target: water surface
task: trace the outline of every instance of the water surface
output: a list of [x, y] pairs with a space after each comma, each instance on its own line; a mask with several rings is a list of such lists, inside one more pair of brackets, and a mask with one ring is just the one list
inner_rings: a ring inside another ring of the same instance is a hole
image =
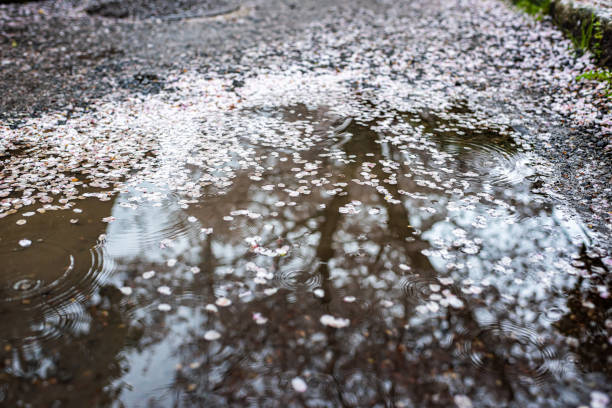
[[[611, 260], [590, 249], [590, 237], [580, 220], [557, 200], [549, 187], [550, 168], [527, 149], [510, 125], [485, 122], [460, 100], [447, 107], [381, 110], [363, 102], [363, 115], [344, 114], [324, 105], [258, 106], [237, 111], [229, 122], [203, 121], [200, 138], [183, 147], [161, 138], [147, 177], [135, 177], [108, 200], [85, 194], [63, 208], [40, 213], [37, 204], [0, 220], [0, 332], [0, 402], [7, 406], [211, 406], [377, 406], [480, 407], [580, 406], [610, 392], [610, 306], [608, 272]], [[202, 152], [214, 151], [204, 165]]]

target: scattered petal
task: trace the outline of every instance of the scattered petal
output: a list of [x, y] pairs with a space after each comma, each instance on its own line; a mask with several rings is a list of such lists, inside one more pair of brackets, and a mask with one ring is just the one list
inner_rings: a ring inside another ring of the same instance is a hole
[[208, 341], [213, 341], [218, 340], [221, 336], [222, 335], [218, 332], [214, 330], [207, 330], [204, 335], [204, 339]]
[[226, 307], [231, 305], [232, 303], [233, 302], [229, 299], [224, 297], [220, 297], [222, 298], [217, 299], [215, 303], [219, 306], [222, 307]]
[[590, 406], [592, 408], [605, 408], [609, 405], [610, 400], [609, 396], [605, 393], [600, 391], [592, 391], [590, 394], [591, 399]]
[[19, 241], [19, 244], [20, 246], [25, 248], [30, 246], [32, 243], [32, 241], [28, 239], [23, 239]]
[[159, 304], [157, 308], [158, 308], [159, 311], [167, 312], [171, 310], [173, 308], [168, 304], [164, 303], [160, 303], [162, 304]]
[[458, 408], [473, 408], [473, 405], [471, 400], [468, 396], [464, 395], [455, 395], [453, 399], [455, 403]]
[[337, 318], [331, 315], [330, 315], [324, 314], [326, 315], [321, 316], [320, 321], [323, 325], [335, 328], [343, 328], [349, 326], [350, 322], [350, 320], [349, 319], [341, 318]]
[[306, 383], [303, 379], [299, 377], [294, 377], [291, 382], [293, 389], [297, 392], [302, 393], [306, 391], [308, 387]]

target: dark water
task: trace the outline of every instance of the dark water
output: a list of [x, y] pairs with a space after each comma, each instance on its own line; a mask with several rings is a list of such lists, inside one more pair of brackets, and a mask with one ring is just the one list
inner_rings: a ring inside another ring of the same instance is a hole
[[484, 126], [459, 104], [450, 110], [381, 113], [366, 120], [335, 115], [323, 108], [292, 107], [246, 111], [247, 118], [279, 120], [304, 133], [303, 143], [289, 147], [246, 132], [241, 145], [251, 150], [255, 166], [245, 171], [230, 147], [215, 174], [202, 174], [196, 162], [180, 175], [183, 184], [200, 183], [199, 195], [191, 196], [175, 186], [143, 182], [132, 184], [106, 202], [83, 196], [72, 208], [28, 216], [12, 215], [0, 220], [0, 405], [10, 407], [161, 406], [464, 407], [596, 406], [610, 391], [610, 260], [591, 248], [587, 229], [553, 197], [547, 168], [514, 139], [512, 128]]

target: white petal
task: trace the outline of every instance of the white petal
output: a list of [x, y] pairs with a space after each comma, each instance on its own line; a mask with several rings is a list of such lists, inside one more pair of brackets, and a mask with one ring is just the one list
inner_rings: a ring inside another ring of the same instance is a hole
[[158, 305], [158, 310], [166, 312], [171, 310], [172, 308], [169, 304], [163, 303]]
[[292, 386], [294, 390], [301, 393], [306, 391], [307, 389], [307, 385], [305, 381], [301, 378], [299, 377], [295, 377], [291, 382]]
[[19, 245], [22, 247], [28, 247], [30, 246], [32, 242], [28, 239], [23, 239], [19, 241]]
[[229, 306], [233, 303], [232, 302], [231, 300], [224, 297], [220, 297], [222, 298], [217, 299], [216, 303], [218, 306], [225, 307]]
[[207, 330], [204, 335], [204, 339], [208, 341], [213, 341], [219, 339], [221, 336], [222, 335], [218, 332], [214, 330]]

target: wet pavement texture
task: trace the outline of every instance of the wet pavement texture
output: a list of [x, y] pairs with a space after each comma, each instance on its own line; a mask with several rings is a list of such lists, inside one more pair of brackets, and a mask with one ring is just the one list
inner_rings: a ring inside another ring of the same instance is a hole
[[239, 7], [238, 3], [232, 3], [222, 0], [207, 1], [195, 0], [184, 0], [169, 2], [165, 0], [151, 1], [147, 0], [133, 1], [112, 1], [89, 2], [85, 2], [82, 6], [88, 15], [99, 16], [114, 18], [153, 18], [174, 19], [201, 17], [207, 17], [225, 14], [234, 11]]
[[[64, 23], [84, 24], [93, 44], [105, 24], [116, 30], [114, 53], [98, 61], [115, 65], [105, 90], [82, 89], [90, 102], [57, 111], [46, 101], [36, 117], [18, 116], [16, 104], [2, 128], [0, 162], [0, 405], [42, 407], [123, 406], [501, 407], [609, 407], [612, 330], [607, 156], [581, 140], [573, 150], [579, 166], [552, 145], [584, 127], [605, 141], [609, 113], [598, 108], [597, 85], [580, 85], [584, 99], [577, 101], [566, 76], [587, 60], [573, 61], [559, 34], [541, 23], [533, 23], [497, 2], [457, 3], [392, 2], [339, 4], [262, 2], [246, 5], [228, 15], [156, 23], [75, 15]], [[88, 62], [75, 72], [50, 69], [48, 75], [64, 75], [68, 89], [94, 73], [98, 63]], [[593, 184], [570, 199], [564, 183], [581, 183], [580, 176]], [[45, 64], [51, 62], [49, 50], [37, 54]], [[520, 48], [502, 44], [524, 38]], [[545, 74], [546, 56], [555, 55]], [[544, 90], [555, 83], [555, 97]], [[16, 46], [5, 58], [12, 64]], [[503, 30], [515, 25], [515, 37]], [[561, 60], [568, 67], [554, 72]]]

